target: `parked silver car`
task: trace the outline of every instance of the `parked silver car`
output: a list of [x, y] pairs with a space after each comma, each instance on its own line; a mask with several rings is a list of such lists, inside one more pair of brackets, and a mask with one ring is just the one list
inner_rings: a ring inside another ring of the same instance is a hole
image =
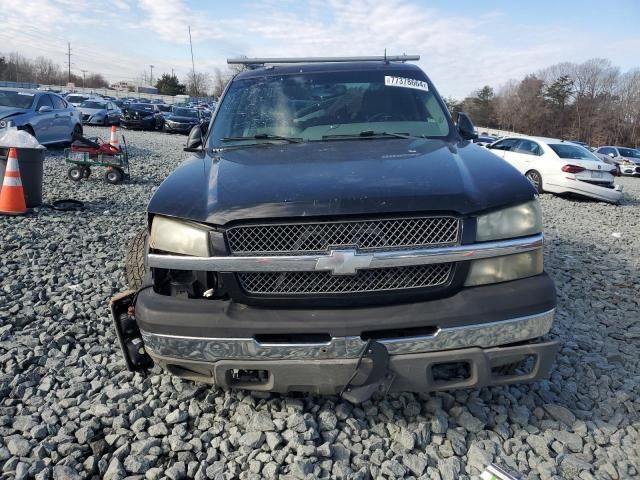
[[82, 115], [82, 122], [85, 124], [108, 125], [114, 125], [119, 124], [122, 113], [119, 107], [111, 101], [101, 100], [95, 100], [89, 99], [80, 104], [78, 108]]
[[69, 94], [65, 97], [64, 97], [67, 102], [75, 107], [77, 107], [82, 103], [91, 97], [88, 97], [90, 96], [79, 94], [75, 94], [71, 93], [73, 94]]
[[62, 97], [53, 93], [34, 90], [28, 90], [5, 88], [0, 88], [0, 132], [5, 128], [11, 125], [22, 129], [35, 136], [41, 144], [67, 143], [72, 141], [72, 133], [82, 134], [82, 124], [79, 111], [65, 101]]
[[616, 146], [600, 146], [594, 152], [598, 157], [608, 163], [611, 163], [617, 165], [622, 175], [640, 176], [640, 150], [626, 147]]

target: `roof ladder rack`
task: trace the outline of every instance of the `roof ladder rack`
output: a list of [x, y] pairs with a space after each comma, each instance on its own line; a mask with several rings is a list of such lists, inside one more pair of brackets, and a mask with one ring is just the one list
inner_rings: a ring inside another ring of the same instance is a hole
[[397, 62], [416, 61], [420, 60], [420, 55], [397, 55], [393, 56], [385, 55], [383, 56], [366, 56], [344, 57], [286, 57], [280, 58], [276, 57], [256, 58], [233, 58], [227, 59], [227, 64], [257, 65], [272, 64], [318, 63], [333, 63], [356, 62]]

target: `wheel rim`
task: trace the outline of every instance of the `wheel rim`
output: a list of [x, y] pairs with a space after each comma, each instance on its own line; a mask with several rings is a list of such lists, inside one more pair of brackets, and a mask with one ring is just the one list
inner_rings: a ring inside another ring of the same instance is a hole
[[70, 174], [73, 179], [76, 180], [81, 178], [81, 174], [80, 170], [76, 169], [72, 169], [74, 170], [71, 170]]
[[118, 176], [117, 173], [113, 172], [108, 172], [107, 175], [108, 180], [112, 182], [116, 182], [118, 180]]
[[541, 182], [539, 174], [535, 172], [528, 172], [527, 177], [533, 185], [535, 187], [540, 190], [540, 184]]

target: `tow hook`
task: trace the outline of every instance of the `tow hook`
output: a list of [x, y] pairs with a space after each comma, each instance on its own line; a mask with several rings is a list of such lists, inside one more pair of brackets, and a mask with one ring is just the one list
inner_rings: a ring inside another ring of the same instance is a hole
[[[395, 374], [389, 367], [389, 355], [386, 348], [383, 344], [369, 339], [365, 345], [359, 358], [354, 371], [348, 382], [344, 387], [341, 393], [341, 397], [350, 402], [356, 404], [362, 403], [370, 398], [374, 393], [386, 394], [394, 381]], [[369, 362], [363, 362], [366, 358]]]
[[110, 302], [110, 306], [113, 320], [120, 345], [127, 367], [131, 371], [136, 371], [141, 372], [150, 369], [153, 365], [153, 361], [150, 356], [146, 353], [141, 333], [138, 327], [135, 316], [135, 308], [133, 304], [136, 292], [129, 290], [115, 295]]

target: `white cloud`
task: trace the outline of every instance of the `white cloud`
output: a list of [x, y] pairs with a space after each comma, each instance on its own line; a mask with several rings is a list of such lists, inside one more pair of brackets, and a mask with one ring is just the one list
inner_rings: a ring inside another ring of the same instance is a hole
[[420, 64], [434, 81], [442, 94], [461, 97], [486, 84], [496, 87], [510, 78], [520, 78], [527, 74], [559, 61], [579, 61], [596, 56], [610, 57], [614, 63], [622, 63], [640, 39], [637, 34], [609, 36], [581, 31], [549, 23], [534, 28], [519, 23], [499, 10], [456, 14], [441, 9], [425, 8], [413, 0], [309, 0], [303, 3], [291, 0], [254, 0], [231, 5], [188, 3], [184, 0], [142, 0], [137, 4], [121, 0], [0, 0], [3, 17], [0, 33], [0, 51], [18, 50], [29, 56], [47, 55], [62, 65], [67, 41], [71, 41], [76, 69], [85, 68], [106, 73], [113, 80], [137, 76], [152, 63], [158, 73], [175, 68], [179, 75], [184, 75], [190, 68], [187, 27], [190, 23], [198, 70], [210, 70], [224, 66], [225, 58], [242, 54], [253, 56], [294, 56], [367, 55], [387, 53], [416, 53], [422, 56]]
[[187, 26], [191, 25], [192, 38], [196, 41], [219, 39], [224, 36], [224, 32], [205, 12], [195, 11], [189, 7], [181, 0], [142, 0], [139, 7], [146, 13], [147, 17], [143, 24], [158, 36], [167, 41], [174, 41], [185, 42], [188, 36]]

